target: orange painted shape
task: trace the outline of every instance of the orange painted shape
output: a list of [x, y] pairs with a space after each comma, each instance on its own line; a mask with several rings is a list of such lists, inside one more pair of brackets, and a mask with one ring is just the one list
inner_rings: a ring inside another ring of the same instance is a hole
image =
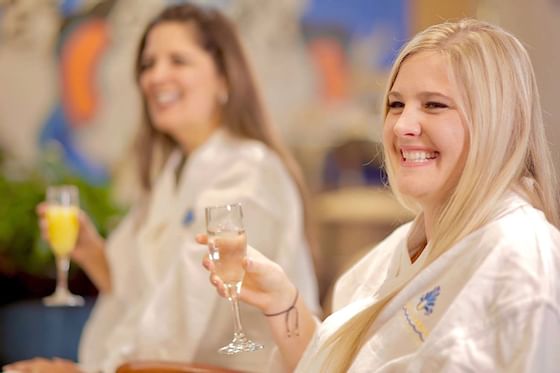
[[88, 120], [92, 119], [98, 109], [98, 92], [96, 88], [96, 71], [101, 57], [108, 43], [109, 38], [107, 23], [101, 20], [91, 20], [79, 25], [66, 40], [63, 46], [61, 56], [62, 98], [63, 107], [68, 116], [73, 127], [79, 127], [85, 125]]
[[326, 101], [338, 101], [347, 97], [348, 89], [348, 75], [347, 66], [343, 49], [339, 42], [333, 39], [327, 38], [319, 38], [312, 41], [309, 46], [314, 63], [322, 79], [323, 87], [321, 95]]

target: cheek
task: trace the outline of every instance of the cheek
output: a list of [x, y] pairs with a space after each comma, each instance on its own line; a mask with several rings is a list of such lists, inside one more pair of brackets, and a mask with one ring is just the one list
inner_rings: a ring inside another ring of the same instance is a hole
[[147, 71], [145, 71], [139, 74], [137, 81], [138, 87], [139, 87], [141, 92], [146, 92], [148, 84], [148, 82]]
[[214, 84], [213, 79], [207, 75], [200, 75], [184, 81], [184, 85], [190, 91], [193, 96], [196, 96], [197, 100], [201, 101], [212, 102], [216, 100], [217, 96], [217, 91], [216, 84]]
[[448, 175], [448, 179], [446, 183], [449, 187], [455, 187], [459, 181], [463, 173], [468, 152], [467, 140], [465, 131], [461, 130], [456, 131], [448, 134], [446, 143], [448, 148], [446, 153], [449, 155], [449, 160], [446, 164]]
[[189, 101], [188, 106], [188, 110], [194, 112], [198, 113], [198, 115], [202, 115], [207, 116], [211, 114], [215, 109], [217, 105], [215, 96], [210, 92], [206, 90], [201, 90], [192, 95]]
[[142, 102], [146, 103], [146, 105], [150, 106], [149, 93], [149, 89], [147, 84], [141, 80], [139, 80], [138, 85], [140, 96], [140, 100], [141, 98]]
[[447, 141], [448, 145], [450, 149], [455, 155], [455, 159], [458, 163], [466, 157], [467, 149], [468, 145], [467, 144], [467, 138], [464, 129], [458, 129], [449, 134], [448, 139], [452, 139], [452, 141]]
[[393, 149], [394, 135], [394, 130], [393, 132], [394, 125], [393, 121], [388, 118], [384, 121], [383, 128], [383, 140], [382, 138], [383, 145], [386, 149], [391, 150]]

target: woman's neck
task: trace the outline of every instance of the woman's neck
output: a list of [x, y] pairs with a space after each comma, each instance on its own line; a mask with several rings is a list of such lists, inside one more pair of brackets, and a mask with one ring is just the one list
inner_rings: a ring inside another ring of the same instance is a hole
[[418, 215], [413, 224], [412, 229], [409, 233], [407, 241], [408, 254], [412, 264], [418, 259], [418, 258], [426, 247], [427, 243], [425, 232], [425, 223], [424, 214], [422, 213]]
[[210, 126], [203, 129], [196, 131], [191, 131], [174, 136], [182, 151], [186, 156], [193, 153], [194, 151], [208, 141], [208, 140], [214, 133], [217, 130], [218, 126]]

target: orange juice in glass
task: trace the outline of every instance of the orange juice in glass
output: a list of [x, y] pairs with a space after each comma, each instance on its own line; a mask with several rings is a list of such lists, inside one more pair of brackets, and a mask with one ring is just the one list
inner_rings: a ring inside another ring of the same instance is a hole
[[43, 299], [44, 304], [48, 306], [80, 306], [84, 304], [84, 299], [77, 295], [72, 294], [68, 289], [68, 273], [70, 262], [69, 256], [75, 246], [77, 240], [79, 229], [79, 194], [78, 190], [75, 186], [67, 185], [62, 185], [58, 186], [50, 186], [47, 190], [47, 203], [46, 216], [48, 240], [56, 259], [57, 275], [57, 282], [55, 292], [51, 295]]
[[69, 256], [75, 245], [77, 238], [79, 226], [78, 217], [79, 208], [72, 206], [49, 205], [46, 212], [46, 216], [48, 227], [48, 234], [50, 245], [55, 256], [60, 257], [64, 257]]

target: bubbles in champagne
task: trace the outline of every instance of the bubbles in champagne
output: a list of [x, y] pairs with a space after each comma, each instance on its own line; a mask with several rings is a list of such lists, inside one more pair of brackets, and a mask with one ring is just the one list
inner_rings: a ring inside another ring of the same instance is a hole
[[244, 274], [244, 270], [241, 263], [246, 255], [246, 236], [244, 231], [228, 231], [209, 232], [209, 239], [208, 243], [210, 256], [215, 265], [215, 271], [225, 284], [230, 285], [237, 285], [242, 282]]

